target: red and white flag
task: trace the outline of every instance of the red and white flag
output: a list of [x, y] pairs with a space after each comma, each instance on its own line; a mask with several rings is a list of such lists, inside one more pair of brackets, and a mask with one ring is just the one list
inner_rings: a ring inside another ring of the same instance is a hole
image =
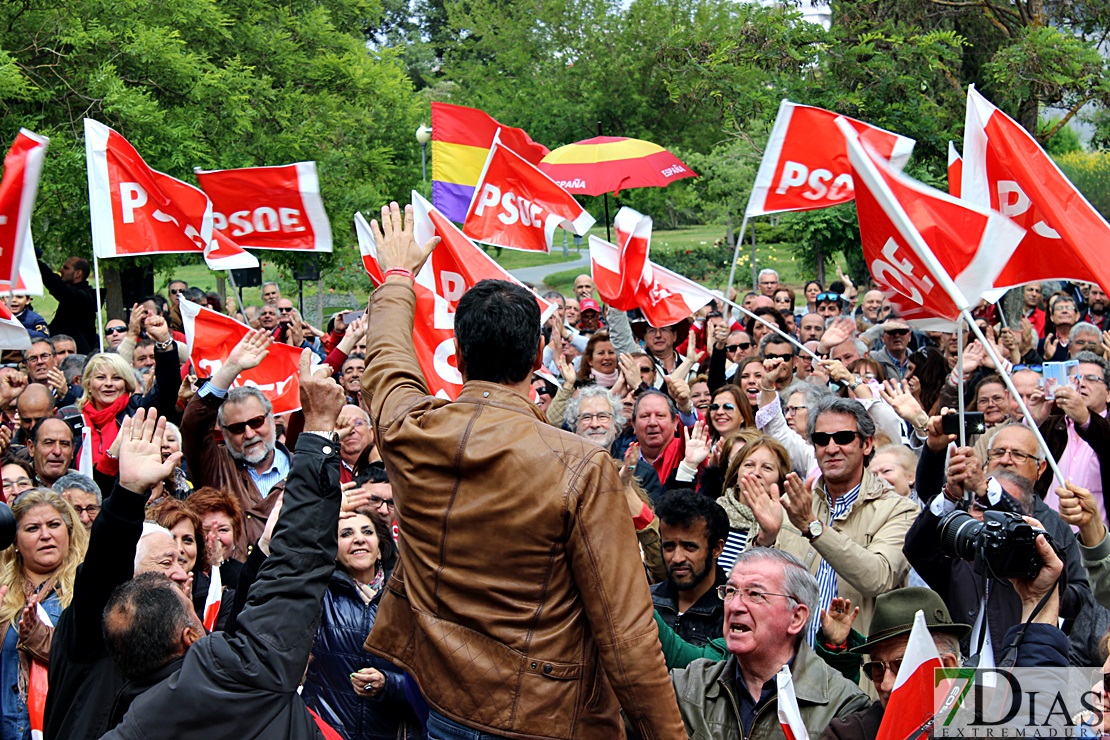
[[784, 665], [776, 676], [777, 682], [777, 711], [780, 724], [787, 740], [809, 740], [809, 735], [803, 721], [795, 692], [789, 665]]
[[86, 424], [81, 428], [81, 445], [77, 465], [78, 472], [91, 478], [94, 478], [94, 464], [92, 452], [92, 444], [91, 437], [92, 429], [90, 425]]
[[[251, 328], [229, 317], [183, 299], [179, 299], [183, 326], [190, 358], [198, 378], [208, 378], [219, 371], [229, 354]], [[235, 380], [232, 387], [248, 385], [258, 388], [272, 403], [274, 415], [300, 410], [299, 381], [301, 349], [283, 343], [273, 342], [264, 360], [256, 367], [242, 372]]]
[[[28, 228], [25, 243], [20, 255], [16, 281], [9, 291], [15, 295], [44, 296], [44, 285], [34, 250], [32, 231]], [[0, 292], [9, 292], [7, 288], [0, 288]]]
[[[27, 695], [27, 704], [30, 733], [32, 740], [42, 740], [44, 731], [45, 704], [48, 692], [48, 665], [33, 656], [30, 661], [28, 678]], [[41, 604], [36, 604], [36, 614], [41, 622], [51, 629], [55, 626], [50, 616]]]
[[783, 100], [760, 165], [746, 211], [746, 217], [788, 211], [804, 211], [832, 206], [851, 201], [854, 196], [852, 173], [843, 141], [834, 121], [842, 117], [896, 169], [901, 170], [908, 160], [915, 144], [914, 140], [823, 109]]
[[614, 223], [620, 255], [621, 286], [619, 304], [631, 304], [624, 310], [639, 307], [640, 302], [637, 297], [641, 286], [653, 286], [654, 277], [650, 256], [650, 242], [653, 225], [652, 218], [627, 207], [622, 207], [615, 216]]
[[85, 136], [94, 255], [105, 258], [157, 253], [201, 253], [211, 269], [238, 269], [258, 266], [257, 260], [228, 239], [217, 243], [210, 199], [200, 189], [150, 168], [130, 143], [118, 133], [97, 121], [85, 118]]
[[905, 651], [890, 698], [885, 709], [876, 740], [904, 740], [919, 733], [923, 727], [934, 715], [935, 688], [934, 679], [935, 671], [942, 667], [941, 659], [927, 626], [923, 611], [918, 610], [916, 614]]
[[1110, 225], [1065, 176], [1052, 159], [1023, 127], [984, 98], [971, 86], [968, 91], [961, 197], [981, 207], [998, 210], [1026, 229], [1026, 235], [995, 281], [993, 286], [1002, 289], [1045, 279], [1068, 279], [1110, 285], [1110, 250], [1104, 248], [1110, 241]]
[[[437, 235], [441, 240], [415, 279], [416, 305], [413, 340], [417, 358], [431, 393], [439, 397], [454, 399], [462, 389], [463, 380], [455, 362], [453, 321], [458, 302], [466, 291], [482, 280], [491, 279], [520, 283], [491, 258], [430, 203], [413, 190], [414, 233], [417, 243], [423, 244]], [[378, 263], [375, 237], [369, 225], [360, 213], [355, 214], [355, 225], [364, 265], [375, 286], [385, 281]], [[533, 293], [540, 308], [542, 321], [546, 321], [555, 307]]]
[[578, 235], [583, 235], [595, 221], [575, 198], [532, 164], [500, 142], [496, 134], [463, 224], [463, 234], [478, 242], [517, 250], [550, 252], [556, 227], [561, 226]]
[[648, 261], [651, 277], [650, 283], [641, 282], [634, 296], [622, 296], [621, 291], [623, 277], [620, 248], [591, 234], [589, 241], [592, 275], [600, 296], [608, 305], [621, 310], [640, 308], [649, 324], [656, 327], [669, 326], [689, 317], [716, 297], [710, 291], [688, 279]]
[[865, 261], [900, 316], [923, 327], [948, 328], [963, 310], [973, 307], [992, 282], [1023, 236], [1022, 230], [1000, 214], [957, 199], [894, 170], [878, 153], [862, 142], [852, 126], [846, 121], [839, 122], [857, 181], [857, 211]]
[[49, 139], [22, 128], [5, 157], [3, 176], [0, 182], [0, 292], [8, 292], [16, 280], [22, 261], [22, 254], [30, 249], [33, 258], [33, 247], [29, 247], [31, 218], [46, 150]]
[[211, 568], [211, 577], [204, 608], [203, 625], [208, 632], [212, 632], [215, 628], [222, 600], [222, 579], [219, 567], [213, 565]]
[[963, 162], [961, 157], [953, 142], [949, 141], [948, 146], [948, 155], [947, 174], [949, 194], [956, 198], [960, 197], [962, 184]]
[[315, 161], [308, 161], [282, 166], [268, 166], [209, 171], [195, 170], [199, 185], [212, 201], [214, 226], [242, 248], [328, 252], [332, 251], [331, 227], [322, 202]]
[[30, 349], [31, 343], [27, 329], [15, 318], [5, 303], [0, 302], [0, 349]]

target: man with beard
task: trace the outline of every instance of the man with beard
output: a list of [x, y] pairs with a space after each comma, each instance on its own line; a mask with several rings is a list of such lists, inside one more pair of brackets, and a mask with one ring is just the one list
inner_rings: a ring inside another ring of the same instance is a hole
[[1092, 324], [1104, 331], [1110, 328], [1107, 323], [1107, 313], [1110, 306], [1110, 299], [1102, 288], [1095, 283], [1091, 283], [1088, 298], [1088, 310], [1083, 319], [1083, 320]]
[[803, 315], [799, 321], [798, 330], [799, 340], [803, 343], [811, 341], [820, 341], [825, 331], [825, 320], [817, 313]]
[[[619, 431], [624, 425], [626, 421], [620, 401], [603, 387], [595, 385], [585, 387], [569, 400], [566, 408], [565, 419], [572, 424], [576, 434], [612, 452], [612, 447]], [[663, 486], [651, 463], [638, 456], [633, 472], [634, 477], [654, 503], [663, 493]]]
[[727, 582], [728, 574], [716, 564], [723, 550], [729, 527], [729, 520], [723, 508], [713, 500], [687, 488], [669, 490], [658, 502], [655, 514], [659, 518], [663, 556], [667, 573], [667, 580], [652, 587], [653, 603], [660, 616], [682, 639], [696, 646], [703, 645], [722, 634], [724, 605], [716, 592], [716, 587]]
[[[277, 498], [273, 493], [283, 489], [292, 458], [284, 446], [276, 443], [274, 417], [271, 402], [256, 388], [248, 386], [230, 388], [240, 372], [257, 366], [266, 356], [273, 340], [270, 331], [263, 329], [249, 331], [232, 351], [223, 365], [198, 391], [186, 407], [181, 424], [183, 450], [193, 482], [197, 488], [211, 486], [229, 491], [238, 498], [244, 513], [244, 521], [237, 544], [239, 552], [249, 553], [248, 547], [261, 536], [268, 516]], [[223, 435], [224, 445], [218, 444], [211, 431], [217, 423]]]

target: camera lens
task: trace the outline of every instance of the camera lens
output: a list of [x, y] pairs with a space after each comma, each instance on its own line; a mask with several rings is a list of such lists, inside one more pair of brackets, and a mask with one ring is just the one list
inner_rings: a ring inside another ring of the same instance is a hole
[[977, 536], [985, 525], [964, 511], [953, 511], [944, 517], [938, 526], [938, 532], [942, 550], [948, 555], [971, 561], [975, 559]]

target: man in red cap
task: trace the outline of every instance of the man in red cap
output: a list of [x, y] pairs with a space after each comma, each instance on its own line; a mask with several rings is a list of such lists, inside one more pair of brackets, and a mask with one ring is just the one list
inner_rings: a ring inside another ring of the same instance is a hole
[[600, 327], [600, 307], [594, 299], [586, 297], [579, 301], [580, 309], [580, 318], [578, 326], [579, 331], [583, 334], [591, 334], [597, 331]]

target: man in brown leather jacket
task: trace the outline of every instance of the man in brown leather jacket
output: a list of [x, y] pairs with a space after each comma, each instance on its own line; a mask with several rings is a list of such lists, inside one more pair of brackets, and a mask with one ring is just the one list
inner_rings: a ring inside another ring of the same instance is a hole
[[624, 735], [619, 708], [642, 738], [682, 738], [685, 734], [658, 642], [649, 592], [617, 469], [605, 449], [548, 425], [527, 396], [532, 370], [540, 367], [543, 347], [538, 306], [532, 293], [512, 283], [484, 280], [461, 297], [455, 313], [456, 359], [466, 385], [454, 403], [430, 396], [411, 344], [415, 299], [411, 275], [419, 271], [438, 239], [421, 247], [414, 241], [410, 208], [403, 219], [396, 203], [382, 210], [382, 227], [374, 222], [379, 264], [388, 277], [372, 296], [363, 390], [395, 493], [400, 559], [383, 597], [366, 649], [404, 667], [414, 677], [432, 709], [428, 724], [429, 739], [462, 737], [567, 738], [618, 738]]

